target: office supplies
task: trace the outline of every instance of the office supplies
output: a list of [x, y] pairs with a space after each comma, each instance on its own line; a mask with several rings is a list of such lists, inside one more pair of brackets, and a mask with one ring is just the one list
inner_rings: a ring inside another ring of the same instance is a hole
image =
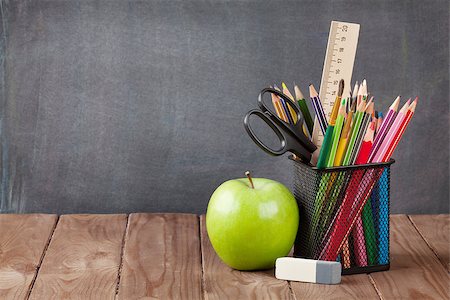
[[380, 128], [378, 129], [377, 130], [377, 134], [374, 141], [368, 161], [371, 162], [379, 148], [391, 126], [396, 117], [397, 113], [397, 111], [400, 101], [400, 96], [398, 96], [391, 105], [382, 123]]
[[338, 147], [343, 126], [345, 117], [346, 99], [341, 100], [341, 105], [335, 122], [334, 129], [332, 145], [330, 151], [327, 164], [329, 166], [335, 166], [335, 162], [336, 154]]
[[342, 164], [345, 153], [346, 148], [348, 143], [351, 126], [352, 121], [354, 113], [356, 109], [356, 101], [354, 101], [351, 106], [348, 114], [347, 115], [344, 126], [342, 130], [341, 135], [336, 153], [335, 161], [334, 162], [334, 166], [339, 166]]
[[382, 112], [378, 112], [378, 115], [376, 128], [375, 133], [378, 134], [381, 128], [381, 126], [383, 122], [384, 118]]
[[313, 121], [309, 110], [307, 106], [306, 101], [303, 94], [297, 85], [294, 84], [294, 87], [295, 97], [297, 101], [304, 118], [306, 125], [310, 135], [312, 134], [313, 130]]
[[[286, 103], [287, 99], [289, 99], [286, 95], [286, 98], [283, 98], [279, 97], [279, 99], [285, 113], [287, 119], [290, 124], [295, 125], [294, 122], [293, 117], [291, 114], [290, 109], [288, 103]], [[274, 89], [280, 92], [282, 91], [275, 85], [274, 84]]]
[[400, 126], [410, 105], [410, 99], [408, 99], [408, 100], [401, 109], [398, 113], [390, 128], [382, 142], [380, 147], [377, 151], [372, 161], [375, 162], [380, 162], [384, 161], [384, 157], [388, 150], [395, 136], [395, 134]]
[[[378, 169], [369, 169], [366, 173], [361, 173], [356, 176], [352, 176], [343, 201], [341, 209], [338, 214], [333, 225], [325, 236], [324, 247], [318, 259], [335, 260], [348, 234], [348, 230], [352, 228], [358, 216], [363, 208], [374, 187], [380, 178], [383, 168]], [[385, 163], [388, 162], [398, 143], [410, 121], [415, 110], [417, 102], [417, 98], [411, 106], [409, 99], [398, 114], [381, 147], [375, 156], [375, 162]], [[356, 196], [351, 195], [358, 190], [359, 200], [355, 202]], [[388, 143], [389, 150], [384, 149], [385, 142]]]
[[356, 81], [354, 87], [353, 92], [351, 94], [351, 100], [348, 107], [350, 110], [350, 108], [357, 99], [357, 96], [359, 88], [358, 81]]
[[[350, 138], [350, 143], [346, 155], [350, 152], [350, 157], [348, 162], [344, 161], [348, 165], [352, 165], [355, 163], [358, 152], [359, 154], [360, 147], [371, 117], [373, 110], [373, 103], [371, 100], [365, 105], [364, 82], [363, 80], [361, 99], [359, 103], [360, 107], [365, 106], [362, 112], [361, 111], [359, 115], [362, 119], [361, 123], [356, 122], [354, 125], [355, 127], [351, 134], [356, 133], [356, 137], [354, 142]], [[347, 250], [348, 246], [348, 240], [345, 240], [343, 247], [343, 256], [344, 262], [348, 260], [349, 251]], [[357, 228], [355, 240], [357, 241], [362, 241], [365, 239], [362, 237], [363, 233], [362, 228]], [[356, 224], [363, 224], [360, 220]], [[345, 180], [342, 186], [346, 185]]]
[[324, 284], [338, 284], [341, 280], [341, 264], [338, 262], [323, 261], [290, 257], [281, 257], [276, 260], [275, 271], [275, 275], [276, 279]]
[[[340, 78], [346, 82], [350, 83], [351, 79], [358, 41], [360, 24], [332, 21], [330, 28], [324, 64], [321, 81], [319, 97], [321, 100], [326, 114], [329, 115], [333, 107], [337, 88]], [[323, 136], [320, 132], [319, 121], [316, 116], [314, 123], [312, 138], [313, 143], [320, 149], [323, 141]], [[350, 84], [344, 90], [343, 95], [349, 95]], [[312, 159], [313, 164], [317, 161], [318, 157]]]
[[350, 164], [354, 164], [356, 160], [358, 153], [359, 155], [361, 145], [366, 132], [371, 120], [374, 107], [373, 102], [370, 100], [365, 109], [362, 123], [358, 132], [356, 140], [354, 144], [350, 160]]
[[[282, 82], [282, 92], [287, 96], [288, 96], [290, 100], [294, 101], [294, 98], [288, 89], [284, 82]], [[290, 116], [291, 114], [292, 118], [294, 121], [297, 120], [297, 117], [295, 112], [289, 105], [288, 109], [289, 107]]]
[[353, 150], [356, 140], [357, 139], [359, 130], [364, 117], [364, 109], [365, 105], [364, 101], [361, 101], [356, 110], [356, 111], [353, 123], [351, 127], [350, 139], [349, 140], [343, 161], [342, 165], [346, 166], [350, 164], [351, 162], [351, 158]]
[[[319, 96], [317, 92], [312, 84], [309, 85], [309, 90], [310, 96], [316, 115], [316, 117], [320, 126], [323, 135], [325, 135], [328, 124], [324, 110]], [[314, 139], [313, 142], [314, 144]]]
[[395, 134], [395, 135], [386, 153], [383, 158], [383, 161], [387, 161], [392, 155], [399, 142], [415, 111], [416, 105], [417, 105], [418, 97], [416, 97], [416, 98], [410, 106], [409, 106], [404, 119], [403, 119], [399, 128]]
[[[322, 147], [321, 146], [319, 157], [317, 164], [318, 169], [319, 168], [329, 167], [333, 166], [334, 159], [337, 146], [337, 141], [336, 146], [333, 150], [332, 146], [334, 139], [334, 129], [336, 121], [337, 116], [341, 106], [341, 100], [344, 87], [344, 81], [340, 79], [339, 89], [336, 98], [331, 116], [329, 125], [327, 127]], [[331, 155], [333, 160], [329, 161], [329, 156], [331, 160]]]
[[[267, 88], [262, 90], [258, 97], [258, 101], [257, 102], [259, 109], [254, 109], [248, 112], [244, 118], [244, 126], [248, 134], [255, 144], [268, 154], [275, 155], [281, 155], [288, 151], [293, 153], [306, 162], [310, 161], [312, 152], [314, 152], [317, 148], [304, 134], [302, 129], [303, 123], [303, 117], [297, 104], [288, 97], [276, 89]], [[272, 149], [262, 142], [255, 134], [250, 125], [250, 116], [254, 116], [259, 118], [263, 121], [272, 129], [279, 139], [280, 143], [280, 149]], [[283, 99], [286, 105], [289, 105], [295, 112], [297, 116], [296, 122], [288, 123], [279, 118], [274, 108], [270, 105], [266, 105], [264, 94], [275, 94], [279, 99]]]
[[[376, 244], [376, 237], [373, 223], [372, 210], [370, 200], [369, 198], [363, 209], [362, 216], [357, 218], [357, 222], [353, 231], [355, 253], [358, 266], [366, 266], [369, 262], [369, 265], [374, 265], [376, 262], [376, 249], [374, 249]], [[373, 121], [366, 132], [357, 158], [355, 164], [363, 164], [367, 163], [373, 141], [375, 129], [375, 121]]]
[[283, 108], [281, 104], [280, 100], [275, 94], [271, 94], [272, 102], [275, 108], [277, 114], [279, 118], [281, 118], [283, 121], [288, 122], [288, 120]]

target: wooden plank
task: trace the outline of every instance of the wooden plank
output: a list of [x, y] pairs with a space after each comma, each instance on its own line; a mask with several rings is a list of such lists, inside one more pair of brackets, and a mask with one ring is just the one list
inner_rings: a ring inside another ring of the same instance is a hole
[[57, 219], [57, 215], [32, 214], [26, 215], [4, 214], [0, 214], [0, 299], [25, 299], [27, 296], [36, 272], [40, 264], [44, 252], [52, 233]]
[[274, 270], [251, 272], [243, 272], [232, 269], [224, 264], [215, 253], [209, 240], [206, 229], [204, 214], [201, 218], [201, 241], [202, 247], [204, 295], [205, 299], [291, 299], [292, 297], [287, 281], [278, 280], [274, 276]]
[[450, 294], [449, 287], [449, 275], [443, 267], [435, 255], [430, 249], [409, 220], [405, 215], [391, 216], [390, 229], [390, 247], [391, 269], [385, 272], [378, 272], [370, 274], [373, 279], [378, 290], [384, 299], [448, 299]]
[[43, 261], [30, 297], [32, 299], [113, 299], [115, 294], [121, 257], [122, 243], [127, 221], [127, 215], [65, 215], [61, 216]]
[[201, 299], [202, 295], [201, 288], [202, 273], [201, 266], [199, 226], [198, 216], [190, 214], [139, 214], [130, 214], [128, 230], [126, 234], [122, 269], [120, 279], [118, 298], [123, 299], [153, 298], [166, 299]]
[[307, 283], [297, 282], [291, 282], [291, 287], [294, 294], [297, 299], [380, 299], [368, 275], [364, 274], [358, 274], [356, 275], [348, 275], [342, 276], [342, 280], [340, 284], [336, 285], [327, 285]]
[[448, 272], [450, 272], [450, 225], [450, 215], [446, 214], [442, 214], [440, 215], [410, 215], [409, 217], [426, 242], [436, 254], [441, 262]]

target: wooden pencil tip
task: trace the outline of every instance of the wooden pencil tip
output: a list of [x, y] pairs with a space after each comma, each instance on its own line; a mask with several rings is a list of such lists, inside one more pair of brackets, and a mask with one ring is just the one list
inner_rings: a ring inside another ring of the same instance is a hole
[[416, 98], [409, 107], [408, 109], [413, 112], [414, 112], [418, 101], [418, 98]]
[[296, 100], [299, 100], [304, 99], [304, 96], [300, 89], [297, 85], [294, 85], [294, 90], [296, 98]]
[[282, 84], [282, 88], [285, 89], [287, 89], [287, 87], [285, 83], [284, 82], [280, 83]]
[[316, 90], [313, 85], [314, 84], [311, 84], [309, 85], [310, 97], [317, 97], [318, 94]]
[[401, 97], [400, 94], [394, 101], [390, 107], [391, 110], [397, 111], [398, 109]]

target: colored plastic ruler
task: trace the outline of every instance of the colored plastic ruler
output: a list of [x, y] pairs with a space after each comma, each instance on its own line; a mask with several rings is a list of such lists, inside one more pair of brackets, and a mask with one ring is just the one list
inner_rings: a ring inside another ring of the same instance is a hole
[[[342, 22], [332, 20], [330, 29], [323, 70], [319, 94], [325, 113], [329, 120], [336, 97], [337, 92], [340, 79], [344, 79], [345, 87], [344, 86], [343, 98], [349, 97], [351, 86], [351, 80], [358, 42], [360, 25], [359, 24]], [[317, 163], [317, 156], [323, 141], [323, 136], [316, 117], [314, 124], [312, 139], [313, 142], [318, 148], [313, 156], [313, 163]]]

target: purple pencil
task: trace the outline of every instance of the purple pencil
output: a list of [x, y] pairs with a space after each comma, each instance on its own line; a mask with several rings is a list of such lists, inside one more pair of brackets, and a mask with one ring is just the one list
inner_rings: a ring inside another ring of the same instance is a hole
[[373, 145], [371, 149], [369, 157], [368, 162], [372, 162], [373, 159], [381, 145], [388, 131], [396, 117], [398, 108], [400, 101], [400, 96], [398, 96], [392, 104], [389, 109], [380, 127], [375, 138]]

